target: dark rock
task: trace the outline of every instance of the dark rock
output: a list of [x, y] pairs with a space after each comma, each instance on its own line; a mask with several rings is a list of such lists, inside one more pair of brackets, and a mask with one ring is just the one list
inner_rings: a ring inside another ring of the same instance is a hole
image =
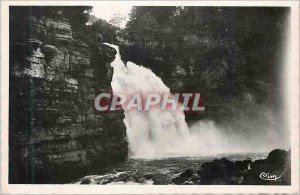
[[[291, 181], [291, 170], [290, 151], [286, 151], [277, 149], [272, 151], [268, 155], [267, 159], [253, 161], [255, 162], [251, 164], [251, 169], [249, 170], [245, 176], [245, 180], [243, 184], [258, 185], [290, 185]], [[266, 177], [275, 177], [275, 176], [280, 178], [276, 179], [267, 180], [268, 178]]]
[[177, 185], [182, 185], [186, 183], [188, 179], [189, 178], [181, 177], [177, 177], [173, 179], [172, 178], [172, 182]]
[[187, 169], [187, 170], [180, 174], [179, 176], [182, 177], [189, 178], [193, 176], [193, 171], [189, 169]]
[[205, 185], [212, 184], [219, 184], [228, 183], [230, 178], [232, 175], [234, 171], [234, 163], [225, 158], [219, 160], [217, 159], [211, 162], [203, 163], [201, 166], [202, 169], [197, 172], [197, 176], [198, 174], [200, 178], [200, 184], [207, 184]]
[[150, 180], [152, 180], [154, 185], [167, 185], [171, 183], [172, 182], [172, 178], [169, 175], [165, 174], [158, 173], [154, 173], [152, 174], [144, 175], [145, 179]]
[[189, 178], [192, 178], [194, 176], [194, 172], [192, 170], [188, 169], [187, 170], [183, 172], [177, 177], [173, 179], [172, 178], [172, 182], [179, 185], [183, 184], [184, 185], [191, 185], [189, 184], [193, 183], [193, 181], [189, 181]]
[[[271, 151], [266, 159], [257, 160], [253, 162], [251, 159], [247, 159], [240, 161], [233, 162], [225, 158], [213, 160], [212, 162], [206, 162], [201, 165], [201, 169], [196, 172], [196, 175], [189, 169], [180, 174], [180, 175], [172, 180], [173, 184], [189, 185], [193, 184], [204, 185], [269, 185], [290, 185], [291, 179], [290, 155], [290, 151], [279, 150], [277, 149], [272, 151]], [[275, 180], [265, 180], [262, 178], [276, 175], [278, 178]]]
[[243, 173], [246, 173], [250, 167], [251, 163], [252, 163], [251, 159], [245, 159], [247, 160], [239, 161], [234, 162], [234, 172], [235, 170], [236, 174], [240, 174], [243, 175]]
[[273, 166], [278, 168], [278, 166], [282, 166], [287, 160], [289, 158], [290, 152], [285, 151], [285, 150], [276, 149], [272, 151], [271, 151], [268, 156], [266, 160], [269, 164]]
[[[9, 140], [10, 156], [9, 179], [11, 183], [65, 183], [93, 172], [101, 170], [107, 166], [124, 160], [128, 155], [125, 128], [123, 121], [125, 112], [121, 111], [116, 114], [108, 114], [102, 115], [96, 114], [93, 105], [93, 97], [97, 96], [97, 91], [111, 91], [112, 69], [110, 65], [117, 51], [102, 44], [97, 44], [90, 40], [82, 40], [77, 36], [79, 32], [74, 32], [74, 27], [61, 17], [51, 19], [46, 15], [40, 20], [30, 16], [19, 19], [16, 10], [12, 9], [11, 29], [19, 28], [18, 32], [14, 29], [10, 35], [10, 56], [14, 56], [10, 61], [10, 97]], [[82, 183], [90, 182], [87, 180]], [[24, 7], [22, 11], [28, 8]]]
[[91, 180], [90, 179], [86, 179], [84, 180], [79, 184], [90, 184], [91, 182]]

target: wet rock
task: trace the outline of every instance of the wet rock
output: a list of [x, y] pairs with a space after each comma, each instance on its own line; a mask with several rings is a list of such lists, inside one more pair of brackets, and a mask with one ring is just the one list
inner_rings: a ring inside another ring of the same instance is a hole
[[177, 177], [173, 179], [172, 180], [173, 183], [179, 185], [185, 184], [183, 185], [194, 183], [191, 181], [189, 181], [189, 178], [193, 177], [194, 175], [193, 171], [189, 169], [187, 169], [187, 170], [183, 172]]
[[228, 184], [230, 179], [233, 174], [234, 168], [234, 163], [225, 158], [221, 159], [217, 159], [211, 162], [208, 162], [201, 165], [202, 169], [197, 172], [197, 174], [200, 178], [199, 183], [202, 184], [208, 185], [213, 184]]
[[145, 179], [150, 180], [152, 180], [154, 185], [167, 185], [171, 183], [172, 182], [172, 178], [168, 175], [166, 174], [154, 173], [152, 174], [144, 175]]
[[250, 159], [246, 159], [242, 161], [236, 161], [234, 162], [235, 166], [235, 168], [237, 171], [241, 171], [247, 169], [248, 169], [252, 162], [252, 160]]
[[277, 168], [279, 167], [277, 166], [281, 166], [285, 164], [287, 160], [290, 156], [290, 151], [280, 150], [281, 149], [276, 149], [272, 151], [271, 151], [268, 156], [266, 160], [269, 164]]
[[201, 165], [199, 170], [194, 175], [192, 170], [188, 169], [172, 180], [173, 184], [189, 185], [193, 184], [202, 185], [268, 185], [290, 185], [291, 179], [290, 155], [290, 151], [286, 151], [277, 149], [272, 151], [271, 151], [266, 159], [257, 160], [253, 162], [251, 159], [247, 159], [240, 161], [231, 161], [225, 158], [213, 160], [212, 162], [206, 162]]
[[267, 159], [261, 160], [257, 160], [253, 163], [251, 165], [251, 169], [246, 173], [245, 178], [244, 184], [255, 185], [260, 185], [258, 184], [265, 185], [290, 185], [291, 181], [291, 170], [290, 151], [276, 149], [272, 151], [268, 155]]
[[179, 176], [182, 177], [189, 178], [193, 176], [193, 171], [189, 169], [187, 169], [187, 170], [180, 174]]
[[90, 184], [91, 182], [91, 180], [90, 179], [86, 179], [84, 180], [79, 184]]
[[183, 177], [177, 177], [173, 179], [172, 178], [172, 182], [177, 185], [183, 185], [186, 181], [187, 183], [187, 178]]

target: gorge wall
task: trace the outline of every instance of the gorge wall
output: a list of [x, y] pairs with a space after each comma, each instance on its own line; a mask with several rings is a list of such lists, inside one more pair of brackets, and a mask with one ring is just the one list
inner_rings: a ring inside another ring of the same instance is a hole
[[94, 39], [89, 40], [81, 38], [87, 30], [73, 22], [69, 15], [73, 13], [78, 22], [83, 16], [85, 7], [73, 7], [74, 10], [65, 11], [72, 8], [57, 7], [44, 10], [39, 7], [10, 7], [10, 68], [9, 147], [9, 183], [63, 183], [68, 182], [75, 178], [91, 173], [99, 172], [108, 165], [122, 161], [127, 157], [126, 129], [123, 123], [124, 115], [123, 111], [99, 115], [95, 114], [93, 103], [95, 95], [102, 91], [111, 91], [111, 82], [113, 71], [109, 64], [114, 60], [115, 50], [107, 46], [101, 44], [102, 34], [91, 35]]

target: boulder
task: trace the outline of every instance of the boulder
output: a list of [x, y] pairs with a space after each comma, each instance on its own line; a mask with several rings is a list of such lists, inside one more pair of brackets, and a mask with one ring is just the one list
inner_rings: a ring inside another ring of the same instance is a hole
[[290, 151], [286, 151], [278, 149], [271, 151], [266, 159], [257, 160], [253, 162], [250, 158], [240, 161], [232, 161], [225, 158], [220, 159], [216, 159], [211, 162], [206, 162], [201, 165], [199, 170], [194, 174], [193, 170], [188, 169], [172, 180], [173, 184], [184, 185], [196, 184], [201, 185], [290, 185], [291, 181], [291, 172]]
[[[245, 180], [243, 184], [252, 185], [290, 185], [291, 181], [291, 170], [290, 151], [276, 149], [272, 151], [268, 155], [267, 159], [259, 160], [254, 161], [251, 165], [251, 169], [247, 172], [245, 176]], [[276, 177], [277, 179], [274, 178]]]
[[191, 169], [187, 169], [187, 170], [180, 174], [179, 176], [182, 177], [189, 178], [193, 176], [193, 171]]
[[173, 183], [176, 184], [180, 185], [185, 184], [183, 185], [188, 185], [194, 182], [192, 181], [190, 181], [190, 177], [191, 179], [194, 175], [194, 172], [190, 169], [188, 169], [186, 170], [180, 174], [179, 175], [179, 176], [173, 179], [172, 180]]

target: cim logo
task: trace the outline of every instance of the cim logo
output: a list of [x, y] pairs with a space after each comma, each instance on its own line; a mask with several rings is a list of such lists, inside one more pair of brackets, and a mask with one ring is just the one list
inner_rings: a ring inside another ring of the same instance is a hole
[[259, 176], [262, 180], [273, 181], [277, 181], [280, 177], [281, 179], [281, 175], [279, 174], [275, 174], [277, 173], [272, 174], [264, 172], [262, 172]]

